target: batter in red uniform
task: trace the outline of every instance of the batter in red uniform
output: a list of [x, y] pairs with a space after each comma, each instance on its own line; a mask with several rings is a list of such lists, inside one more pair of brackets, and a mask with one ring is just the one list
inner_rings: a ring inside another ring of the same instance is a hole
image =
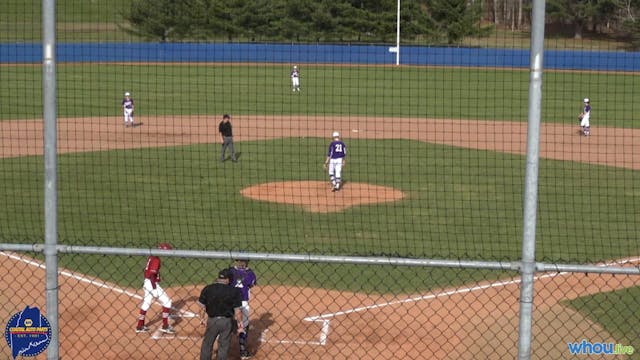
[[[147, 264], [144, 270], [144, 286], [143, 284], [144, 296], [140, 310], [136, 329], [136, 333], [148, 332], [149, 328], [145, 324], [145, 316], [152, 303], [153, 299], [157, 299], [162, 306], [162, 326], [161, 331], [168, 334], [174, 334], [175, 330], [169, 324], [169, 314], [172, 303], [168, 296], [160, 285], [160, 272], [161, 262], [159, 257], [151, 255], [148, 259]], [[167, 243], [162, 243], [158, 245], [158, 249], [171, 250], [172, 246]]]

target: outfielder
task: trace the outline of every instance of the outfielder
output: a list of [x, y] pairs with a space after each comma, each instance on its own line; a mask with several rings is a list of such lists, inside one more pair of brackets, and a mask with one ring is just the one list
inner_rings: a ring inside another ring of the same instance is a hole
[[292, 86], [292, 90], [293, 92], [300, 91], [300, 78], [299, 80], [300, 74], [297, 66], [293, 66], [293, 68], [290, 74], [291, 78]]
[[[144, 272], [144, 282], [143, 286], [144, 294], [143, 301], [140, 308], [136, 330], [136, 333], [148, 332], [149, 328], [145, 324], [145, 316], [154, 298], [158, 300], [162, 306], [162, 326], [161, 331], [168, 334], [174, 334], [175, 330], [169, 324], [169, 313], [172, 303], [168, 296], [160, 285], [160, 272], [161, 262], [159, 257], [155, 256], [149, 256]], [[158, 249], [171, 250], [172, 246], [167, 243], [159, 243]]]
[[248, 349], [248, 339], [249, 321], [250, 307], [249, 303], [250, 297], [250, 289], [256, 285], [257, 279], [253, 270], [248, 267], [249, 259], [236, 259], [234, 265], [228, 269], [232, 272], [232, 278], [229, 284], [239, 289], [242, 294], [242, 305], [241, 309], [242, 319], [242, 325], [243, 331], [239, 333], [239, 346], [241, 359], [248, 359], [252, 356]]
[[580, 125], [582, 128], [582, 132], [584, 136], [589, 136], [590, 134], [590, 110], [591, 112], [590, 99], [585, 97], [583, 101], [584, 105], [583, 111], [579, 116], [580, 121]]
[[346, 164], [346, 156], [347, 152], [346, 145], [341, 139], [339, 132], [333, 132], [332, 135], [333, 141], [330, 143], [327, 157], [324, 163], [324, 168], [328, 170], [333, 193], [341, 188], [341, 177], [342, 169]]
[[125, 127], [129, 127], [129, 125], [134, 128], [134, 108], [135, 108], [133, 99], [130, 97], [130, 93], [125, 91], [124, 98], [122, 101], [121, 107], [122, 107], [124, 115], [124, 123]]

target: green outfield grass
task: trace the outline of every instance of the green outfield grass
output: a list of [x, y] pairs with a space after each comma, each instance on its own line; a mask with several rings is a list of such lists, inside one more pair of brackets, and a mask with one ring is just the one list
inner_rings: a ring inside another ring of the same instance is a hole
[[[528, 102], [528, 72], [523, 70], [404, 67], [322, 66], [302, 65], [302, 93], [291, 94], [287, 65], [193, 65], [186, 66], [166, 65], [125, 65], [71, 64], [58, 67], [58, 108], [60, 117], [119, 116], [121, 98], [124, 91], [131, 91], [136, 101], [137, 115], [194, 114], [213, 114], [218, 113], [279, 115], [284, 114], [358, 115], [526, 121]], [[547, 73], [544, 78], [543, 121], [576, 124], [582, 98], [591, 97], [593, 107], [592, 126], [639, 127], [640, 123], [633, 121], [634, 104], [640, 103], [640, 94], [633, 90], [640, 82], [640, 77], [627, 74], [577, 73]], [[0, 90], [0, 119], [41, 118], [41, 69], [36, 66], [0, 67], [4, 85]]]
[[[350, 157], [345, 176], [346, 182], [364, 182], [394, 187], [406, 193], [406, 198], [398, 202], [355, 207], [342, 212], [325, 214], [310, 213], [296, 206], [258, 202], [242, 197], [239, 192], [244, 187], [266, 182], [293, 180], [327, 180], [321, 166], [327, 140], [311, 138], [294, 138], [239, 143], [240, 163], [218, 163], [218, 145], [201, 145], [61, 155], [60, 159], [59, 240], [64, 244], [139, 247], [154, 247], [159, 241], [168, 241], [183, 249], [236, 250], [271, 252], [444, 258], [486, 260], [517, 260], [520, 254], [524, 157], [485, 151], [474, 151], [407, 140], [349, 141]], [[581, 262], [624, 257], [637, 252], [633, 236], [640, 230], [633, 211], [637, 197], [624, 191], [638, 172], [574, 163], [569, 169], [564, 162], [541, 160], [538, 259]], [[40, 242], [42, 238], [42, 164], [38, 157], [25, 157], [0, 161], [0, 179], [10, 191], [1, 192], [6, 214], [0, 218], [3, 242]], [[395, 290], [415, 289], [417, 285], [408, 280], [396, 279]], [[423, 288], [429, 288], [442, 283], [437, 279], [420, 279]], [[298, 280], [303, 283], [315, 283], [317, 274], [306, 274]], [[339, 266], [345, 278], [354, 266]], [[189, 282], [186, 272], [183, 277], [176, 276], [176, 283]], [[276, 278], [277, 268], [269, 267], [266, 274]], [[95, 273], [88, 262], [81, 272]], [[594, 213], [599, 213], [597, 221], [586, 222]], [[306, 265], [287, 264], [286, 269]]]
[[[610, 292], [601, 293], [589, 296], [582, 297], [569, 301], [564, 301], [563, 303], [572, 307], [595, 322], [601, 324], [612, 336], [616, 342], [626, 346], [630, 345], [634, 347], [635, 352], [632, 358], [637, 359], [640, 348], [640, 339], [638, 336], [637, 325], [640, 321], [640, 314], [638, 311], [638, 300], [640, 297], [640, 287], [632, 287], [626, 289]], [[599, 342], [604, 341], [601, 339], [586, 339], [593, 342]], [[582, 339], [576, 339], [572, 341], [578, 342]]]

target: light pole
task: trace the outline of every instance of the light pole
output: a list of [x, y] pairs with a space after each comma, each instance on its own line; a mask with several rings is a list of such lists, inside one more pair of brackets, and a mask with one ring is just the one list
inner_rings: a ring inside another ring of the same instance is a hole
[[397, 21], [396, 42], [396, 65], [400, 65], [400, 4], [401, 0], [397, 0]]

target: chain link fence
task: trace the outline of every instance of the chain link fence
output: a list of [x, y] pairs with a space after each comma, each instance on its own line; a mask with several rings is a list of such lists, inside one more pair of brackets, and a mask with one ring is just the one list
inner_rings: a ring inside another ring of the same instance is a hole
[[[271, 33], [278, 21], [258, 32], [207, 34], [198, 11], [151, 37], [138, 14], [148, 2], [47, 0], [41, 3], [10, 1], [0, 15], [0, 198], [0, 313], [7, 346], [0, 346], [0, 358], [121, 359], [199, 359], [204, 330], [199, 297], [203, 288], [239, 257], [247, 258], [258, 279], [251, 292], [246, 346], [254, 359], [491, 359], [636, 358], [639, 347], [639, 206], [640, 132], [636, 123], [639, 54], [624, 50], [615, 38], [575, 40], [550, 34], [545, 40], [543, 80], [541, 57], [535, 57], [542, 30], [531, 13], [532, 32], [512, 32], [496, 26], [490, 35], [464, 37], [456, 47], [445, 46], [426, 36], [408, 36], [421, 28], [410, 26], [400, 47], [372, 33], [337, 38], [335, 34], [311, 43], [305, 38], [283, 42], [291, 33]], [[171, 304], [155, 298], [143, 314], [145, 271], [156, 256], [161, 259], [160, 284]], [[235, 13], [229, 23], [253, 18], [230, 5], [209, 13], [211, 23], [220, 23], [219, 14]], [[327, 166], [335, 161], [334, 131], [347, 149], [341, 170]], [[230, 359], [244, 358], [238, 337], [231, 338]], [[145, 17], [176, 21], [174, 12], [149, 11]], [[413, 26], [427, 21], [413, 4], [401, 11], [415, 16]], [[224, 113], [231, 115], [232, 135], [220, 129]], [[535, 239], [535, 254], [522, 255], [528, 239]], [[528, 171], [536, 167], [534, 199]], [[531, 157], [531, 141], [539, 143], [538, 156]], [[542, 1], [524, 2], [539, 11]], [[264, 14], [277, 13], [276, 1]], [[148, 329], [139, 332], [141, 314]], [[209, 2], [183, 2], [195, 7]], [[590, 125], [581, 120], [590, 111]], [[232, 138], [234, 149], [222, 146]]]
[[[512, 358], [517, 356], [518, 312], [520, 277], [507, 263], [486, 264], [505, 269], [477, 269], [481, 264], [432, 261], [432, 266], [417, 266], [419, 261], [402, 266], [371, 263], [351, 264], [352, 258], [337, 259], [292, 257], [287, 261], [267, 261], [267, 254], [249, 254], [259, 260], [251, 260], [250, 265], [257, 275], [259, 284], [252, 292], [248, 346], [257, 358], [336, 358], [391, 359], [401, 356], [409, 358]], [[219, 254], [201, 253], [196, 258], [175, 252], [164, 255], [162, 284], [172, 301], [170, 324], [177, 330], [175, 334], [162, 333], [161, 303], [153, 303], [147, 314], [148, 332], [136, 334], [133, 327], [144, 294], [138, 276], [146, 261], [142, 251], [129, 250], [130, 255], [92, 254], [96, 249], [65, 249], [59, 258], [60, 358], [92, 358], [97, 350], [106, 358], [198, 358], [204, 329], [200, 322], [198, 298], [204, 285], [213, 282], [218, 269], [233, 265]], [[557, 271], [539, 273], [536, 278], [532, 357], [541, 359], [606, 354], [632, 355], [637, 314], [634, 293], [638, 276]], [[43, 304], [44, 264], [38, 252], [1, 252], [1, 265], [7, 270], [0, 280], [4, 293], [2, 315], [7, 318], [27, 304]], [[403, 289], [398, 283], [413, 279], [414, 291]], [[239, 357], [238, 343], [232, 342], [231, 357]], [[9, 358], [12, 349], [3, 346], [3, 355]], [[65, 263], [79, 270], [69, 270]], [[314, 274], [314, 279], [301, 279]], [[630, 265], [637, 259], [628, 259]]]

